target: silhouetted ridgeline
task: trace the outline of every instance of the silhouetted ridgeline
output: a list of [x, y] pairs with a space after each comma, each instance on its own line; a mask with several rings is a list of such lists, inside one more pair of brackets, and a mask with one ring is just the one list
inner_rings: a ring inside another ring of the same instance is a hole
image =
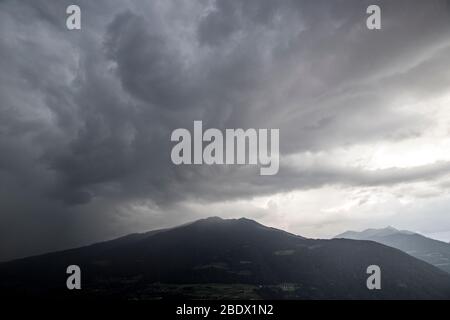
[[[437, 268], [393, 248], [370, 241], [360, 241], [344, 239], [320, 240], [308, 239], [276, 229], [267, 227], [248, 219], [231, 219], [209, 218], [175, 228], [131, 235], [114, 240], [80, 248], [12, 261], [0, 265], [0, 295], [9, 297], [20, 296], [64, 298], [74, 297], [94, 299], [107, 298], [134, 299], [168, 299], [172, 298], [213, 299], [365, 299], [450, 299], [450, 276]], [[66, 287], [66, 267], [74, 264], [80, 266], [82, 273], [82, 289], [69, 291]], [[382, 290], [368, 290], [366, 286], [366, 268], [370, 265], [379, 265], [382, 271]]]

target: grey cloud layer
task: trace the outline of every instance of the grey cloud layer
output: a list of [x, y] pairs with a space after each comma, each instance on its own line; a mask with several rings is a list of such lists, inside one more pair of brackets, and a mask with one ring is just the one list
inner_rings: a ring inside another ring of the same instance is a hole
[[[442, 93], [450, 83], [448, 71], [441, 66], [449, 64], [449, 9], [445, 2], [401, 1], [380, 2], [383, 8], [383, 32], [370, 32], [365, 27], [365, 10], [369, 1], [272, 1], [266, 0], [226, 1], [76, 1], [82, 7], [82, 31], [65, 31], [65, 8], [74, 1], [39, 0], [35, 1], [1, 1], [0, 6], [0, 152], [0, 193], [1, 199], [0, 250], [8, 257], [52, 247], [54, 239], [62, 233], [69, 239], [89, 239], [92, 233], [106, 234], [101, 225], [116, 215], [114, 207], [128, 202], [146, 200], [166, 208], [178, 201], [218, 201], [330, 184], [380, 185], [406, 182], [411, 175], [394, 169], [388, 174], [370, 174], [319, 166], [305, 170], [295, 170], [282, 164], [279, 175], [271, 178], [257, 177], [255, 168], [203, 167], [176, 167], [170, 163], [170, 132], [177, 127], [191, 128], [194, 120], [203, 119], [205, 127], [228, 128], [281, 128], [280, 148], [283, 155], [382, 140], [395, 140], [420, 135], [431, 120], [399, 111], [394, 101], [399, 92], [413, 92], [420, 98], [425, 95]], [[434, 177], [442, 171], [429, 169], [421, 176]], [[26, 235], [31, 240], [13, 241], [16, 234]], [[40, 244], [29, 244], [40, 237]]]

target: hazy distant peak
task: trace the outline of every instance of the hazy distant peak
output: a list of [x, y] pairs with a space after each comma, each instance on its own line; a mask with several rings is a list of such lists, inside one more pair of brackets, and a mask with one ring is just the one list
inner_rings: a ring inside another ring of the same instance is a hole
[[362, 233], [366, 234], [366, 236], [385, 236], [400, 232], [399, 230], [391, 226], [388, 226], [388, 227], [377, 229], [372, 228], [364, 230]]
[[448, 273], [450, 273], [450, 247], [449, 243], [444, 242], [426, 237], [417, 233], [406, 230], [399, 230], [393, 227], [389, 226], [388, 227], [379, 229], [367, 229], [360, 232], [352, 231], [348, 231], [336, 236], [335, 238], [343, 238], [355, 240], [368, 240], [377, 242], [403, 251], [415, 257], [435, 266]]
[[356, 231], [347, 231], [343, 233], [336, 236], [334, 237], [336, 238], [340, 238], [361, 239], [365, 239], [375, 237], [383, 237], [392, 235], [397, 234], [407, 234], [411, 235], [416, 233], [406, 230], [400, 230], [395, 228], [391, 226], [388, 226], [384, 228], [375, 229], [377, 228], [372, 228], [366, 229], [360, 232]]

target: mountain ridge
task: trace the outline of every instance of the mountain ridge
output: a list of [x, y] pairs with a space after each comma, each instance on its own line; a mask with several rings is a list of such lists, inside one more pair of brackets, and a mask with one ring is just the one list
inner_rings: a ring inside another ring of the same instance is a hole
[[333, 238], [344, 238], [358, 240], [365, 240], [374, 241], [400, 250], [417, 258], [433, 265], [450, 274], [450, 244], [445, 242], [426, 237], [420, 234], [405, 230], [398, 230], [391, 227], [390, 232], [386, 232], [387, 228], [375, 229], [367, 229], [360, 232], [354, 231], [347, 231], [336, 236]]
[[[309, 239], [274, 228], [268, 227], [247, 218], [235, 219], [208, 218], [171, 228], [135, 234], [88, 246], [22, 259], [0, 264], [0, 296], [28, 296], [96, 299], [101, 298], [130, 299], [165, 299], [176, 298], [211, 299], [238, 298], [261, 299], [271, 298], [282, 299], [450, 299], [450, 276], [442, 271], [399, 250], [375, 242], [343, 239]], [[80, 265], [83, 277], [83, 289], [78, 292], [68, 291], [65, 286], [67, 265]], [[367, 275], [366, 270], [369, 265], [379, 265], [382, 271], [383, 290], [368, 290], [366, 286]]]

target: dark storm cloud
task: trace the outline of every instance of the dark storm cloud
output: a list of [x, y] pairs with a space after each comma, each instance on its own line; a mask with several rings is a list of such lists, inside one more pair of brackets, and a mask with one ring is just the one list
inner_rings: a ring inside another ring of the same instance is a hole
[[[229, 128], [281, 128], [280, 148], [283, 155], [382, 140], [397, 140], [419, 135], [431, 120], [398, 110], [394, 99], [399, 92], [415, 91], [420, 96], [433, 92], [440, 93], [448, 87], [450, 79], [444, 65], [448, 65], [449, 13], [443, 9], [444, 2], [396, 1], [377, 2], [383, 6], [383, 31], [369, 32], [365, 27], [367, 1], [175, 1], [75, 1], [82, 7], [82, 31], [65, 30], [65, 8], [74, 1], [35, 0], [0, 2], [0, 141], [1, 251], [0, 259], [77, 243], [126, 230], [109, 226], [121, 216], [114, 208], [143, 200], [167, 209], [179, 201], [221, 201], [331, 184], [342, 185], [381, 185], [433, 178], [443, 170], [419, 167], [418, 172], [398, 170], [375, 174], [318, 165], [305, 170], [282, 165], [279, 176], [259, 177], [255, 168], [235, 167], [175, 167], [170, 160], [170, 132], [179, 127], [192, 128], [193, 120], [204, 120], [204, 127]], [[24, 241], [12, 241], [18, 235], [24, 235]], [[64, 239], [54, 243], [62, 233]]]

